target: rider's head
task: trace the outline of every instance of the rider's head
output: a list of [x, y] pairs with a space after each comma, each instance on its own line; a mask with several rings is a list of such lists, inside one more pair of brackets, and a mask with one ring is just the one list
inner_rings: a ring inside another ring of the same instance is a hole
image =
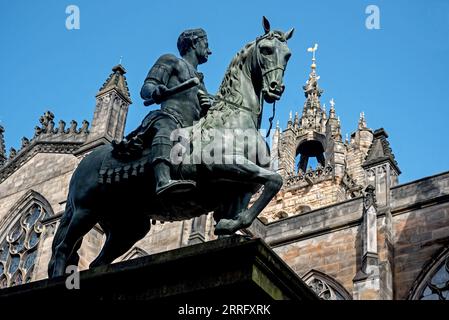
[[198, 58], [199, 64], [204, 63], [208, 60], [208, 56], [212, 53], [208, 46], [208, 41], [206, 32], [201, 28], [196, 29], [192, 29], [186, 30], [180, 34], [178, 38], [177, 45], [180, 55], [183, 56], [190, 50], [195, 50]]

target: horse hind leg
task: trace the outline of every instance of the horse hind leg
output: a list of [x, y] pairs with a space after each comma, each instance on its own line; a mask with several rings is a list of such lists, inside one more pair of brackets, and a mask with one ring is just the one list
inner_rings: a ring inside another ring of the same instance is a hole
[[48, 272], [49, 278], [64, 275], [67, 267], [71, 263], [78, 262], [77, 254], [76, 252], [81, 244], [82, 237], [93, 228], [97, 221], [96, 217], [91, 210], [83, 208], [76, 208], [71, 216], [69, 215], [63, 223], [59, 227], [53, 244], [53, 253], [49, 265]]

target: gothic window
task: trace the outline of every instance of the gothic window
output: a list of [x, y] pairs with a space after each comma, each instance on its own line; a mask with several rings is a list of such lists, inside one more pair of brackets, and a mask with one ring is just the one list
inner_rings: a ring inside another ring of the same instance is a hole
[[37, 254], [37, 248], [41, 235], [43, 231], [43, 227], [40, 221], [45, 218], [49, 218], [49, 212], [45, 210], [44, 206], [37, 202], [32, 202], [19, 211], [17, 220], [13, 221], [0, 238], [0, 288], [7, 287], [29, 282], [31, 281]]
[[351, 300], [352, 298], [350, 294], [346, 291], [342, 285], [341, 285], [335, 280], [323, 273], [315, 270], [312, 270], [302, 277], [304, 282], [318, 295], [318, 297], [324, 300]]
[[415, 289], [411, 291], [415, 293], [411, 297], [411, 299], [418, 300], [449, 300], [449, 251], [444, 252], [446, 253], [441, 254], [431, 266], [424, 269], [417, 281], [418, 283]]

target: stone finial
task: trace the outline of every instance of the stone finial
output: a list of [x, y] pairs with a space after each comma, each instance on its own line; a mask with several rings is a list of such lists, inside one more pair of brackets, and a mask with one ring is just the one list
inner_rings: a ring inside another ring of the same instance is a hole
[[299, 119], [298, 112], [295, 113], [294, 122], [294, 126], [297, 127], [298, 127], [299, 123]]
[[66, 122], [62, 120], [60, 120], [58, 124], [58, 128], [57, 131], [59, 134], [63, 134], [67, 132], [65, 130]]
[[41, 129], [42, 129], [41, 133], [51, 133], [53, 132], [54, 124], [53, 119], [54, 121], [54, 114], [50, 111], [46, 111], [43, 116], [40, 117], [39, 121], [41, 124]]
[[361, 111], [359, 120], [358, 124], [358, 128], [359, 130], [366, 129], [367, 127], [367, 125], [364, 112], [362, 112]]
[[77, 122], [74, 120], [73, 119], [70, 123], [69, 133], [77, 133]]
[[333, 98], [330, 101], [330, 105], [331, 105], [329, 113], [329, 118], [331, 119], [335, 119], [336, 117], [335, 106], [335, 102]]
[[80, 133], [88, 134], [89, 132], [89, 122], [87, 120], [83, 120], [82, 122], [82, 126], [80, 130]]
[[377, 205], [376, 197], [375, 192], [375, 187], [370, 184], [366, 187], [365, 191], [364, 204], [364, 208], [367, 209], [372, 206], [376, 207]]
[[16, 156], [17, 152], [15, 148], [12, 147], [10, 148], [9, 159], [12, 159]]
[[22, 149], [27, 147], [30, 143], [29, 139], [25, 137], [22, 137], [21, 142], [21, 147]]
[[35, 138], [42, 134], [42, 130], [41, 127], [37, 126], [35, 126], [35, 131], [34, 136]]

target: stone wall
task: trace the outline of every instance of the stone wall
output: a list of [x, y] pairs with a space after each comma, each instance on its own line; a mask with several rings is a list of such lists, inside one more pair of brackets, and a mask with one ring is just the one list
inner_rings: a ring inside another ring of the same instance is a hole
[[284, 212], [291, 216], [324, 207], [338, 202], [343, 200], [340, 184], [331, 178], [325, 181], [320, 182], [309, 187], [299, 187], [284, 188], [280, 191], [264, 210], [260, 216], [266, 218], [269, 222], [277, 220], [280, 218], [279, 213]]
[[264, 239], [298, 275], [302, 276], [312, 270], [320, 271], [333, 278], [341, 284], [348, 292], [352, 292], [352, 281], [360, 265], [361, 245], [360, 225], [363, 209], [363, 203], [362, 198], [357, 198], [331, 206], [271, 223], [265, 226]]
[[413, 284], [425, 266], [433, 261], [434, 257], [449, 243], [449, 172], [392, 188], [392, 206], [394, 242], [394, 275], [395, 299], [406, 299]]
[[64, 202], [67, 196], [69, 183], [71, 176], [79, 161], [77, 157], [67, 154], [51, 154], [39, 153], [22, 166], [4, 181], [0, 186], [0, 220], [3, 219], [10, 209], [27, 191], [31, 189], [42, 195], [50, 204], [54, 212], [57, 213], [64, 210]]

